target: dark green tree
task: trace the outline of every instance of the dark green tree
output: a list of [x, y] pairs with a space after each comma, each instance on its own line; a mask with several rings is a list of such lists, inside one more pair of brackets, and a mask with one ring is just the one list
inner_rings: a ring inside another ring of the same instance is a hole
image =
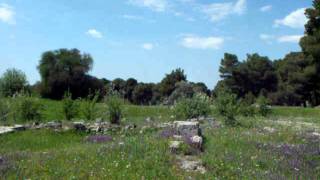
[[303, 70], [304, 75], [306, 79], [305, 89], [308, 93], [306, 99], [308, 101], [314, 106], [320, 104], [320, 80], [319, 82], [320, 76], [320, 0], [313, 0], [313, 7], [306, 10], [306, 14], [308, 21], [305, 27], [305, 36], [301, 39], [300, 43], [302, 50], [306, 57], [307, 65]]
[[135, 88], [138, 84], [138, 81], [137, 80], [133, 78], [128, 78], [130, 79], [127, 79], [125, 86], [125, 99], [130, 100], [128, 101], [133, 102], [132, 95]]
[[117, 94], [122, 98], [124, 98], [126, 90], [126, 81], [120, 78], [117, 78], [113, 80], [111, 84], [112, 84], [112, 88], [113, 92], [119, 93]]
[[271, 99], [274, 104], [283, 105], [299, 105], [303, 104], [308, 93], [305, 88], [306, 80], [303, 69], [307, 66], [307, 62], [305, 57], [303, 53], [299, 52], [293, 52], [289, 54], [282, 60], [275, 61], [275, 66], [278, 77], [279, 82], [278, 83], [278, 88], [277, 92], [272, 95]]
[[268, 57], [264, 57], [257, 54], [247, 55], [247, 59], [243, 62], [239, 62], [237, 56], [230, 54], [226, 53], [224, 57], [221, 61], [220, 71], [220, 75], [223, 80], [219, 82], [215, 90], [215, 94], [221, 89], [227, 89], [234, 93], [239, 97], [245, 97], [247, 93], [251, 93], [256, 97], [265, 92], [272, 92], [276, 91], [277, 85], [277, 77], [273, 65], [272, 61], [270, 61]]
[[151, 84], [139, 83], [135, 88], [132, 95], [133, 101], [135, 104], [140, 105], [148, 105], [150, 104], [153, 97], [153, 86], [155, 85]]
[[221, 61], [221, 64], [219, 70], [221, 79], [231, 79], [233, 75], [233, 73], [237, 67], [238, 67], [240, 63], [239, 64], [238, 58], [237, 56], [233, 54], [226, 53], [225, 52], [224, 57]]
[[179, 68], [175, 70], [173, 70], [170, 74], [166, 74], [165, 78], [162, 80], [160, 84], [161, 84], [160, 89], [161, 92], [164, 97], [169, 97], [174, 90], [175, 90], [176, 84], [177, 83], [181, 81], [187, 81], [187, 78], [183, 70]]
[[100, 80], [87, 74], [91, 69], [93, 65], [93, 61], [92, 57], [88, 54], [81, 54], [79, 50], [75, 49], [58, 49], [60, 50], [50, 51], [43, 53], [38, 67], [41, 77], [41, 96], [54, 99], [59, 99], [63, 98], [65, 92], [69, 90], [73, 97], [73, 98], [82, 97], [86, 97], [90, 92], [94, 92], [98, 91], [102, 93], [104, 90], [103, 82]]
[[261, 56], [258, 54], [254, 54], [250, 55], [251, 54], [247, 55], [247, 60], [241, 64], [234, 74], [235, 78], [235, 82], [241, 87], [239, 89], [241, 97], [243, 97], [248, 93], [250, 92], [257, 97], [262, 93], [265, 92], [272, 92], [276, 91], [277, 87], [277, 78], [273, 64], [271, 60], [267, 57]]

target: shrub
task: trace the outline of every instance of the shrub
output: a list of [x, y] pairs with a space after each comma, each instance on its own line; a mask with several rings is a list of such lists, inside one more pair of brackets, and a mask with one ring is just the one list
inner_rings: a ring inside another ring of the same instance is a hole
[[66, 92], [68, 93], [65, 93], [64, 98], [62, 102], [63, 102], [63, 113], [65, 118], [69, 121], [76, 117], [78, 114], [78, 106], [77, 102], [72, 99], [72, 96], [70, 92]]
[[270, 102], [266, 97], [262, 96], [260, 96], [257, 100], [258, 110], [259, 114], [265, 117], [269, 115], [271, 112]]
[[7, 97], [9, 96], [13, 96], [18, 93], [19, 93], [24, 90], [27, 86], [28, 84], [26, 76], [22, 71], [14, 69], [8, 69], [3, 75], [0, 80], [0, 92], [3, 96]]
[[14, 99], [16, 104], [15, 109], [17, 113], [19, 119], [24, 121], [28, 121], [41, 120], [41, 112], [43, 109], [43, 105], [40, 101], [40, 99], [33, 97], [29, 95], [24, 94], [20, 94]]
[[108, 117], [111, 123], [114, 124], [120, 124], [120, 122], [122, 114], [122, 99], [119, 98], [119, 96], [112, 95], [112, 96], [107, 97], [106, 104], [107, 102], [107, 107]]
[[197, 94], [190, 98], [183, 98], [178, 101], [175, 106], [175, 108], [174, 110], [178, 118], [186, 118], [184, 119], [197, 118], [203, 116], [207, 116], [210, 112], [210, 104], [211, 106], [209, 99], [206, 95], [201, 94]]
[[256, 109], [252, 104], [245, 100], [240, 100], [239, 105], [239, 114], [244, 115], [242, 116], [248, 117], [255, 116], [256, 114]]
[[8, 120], [8, 115], [9, 117], [10, 111], [9, 102], [7, 100], [0, 98], [0, 122], [3, 122]]
[[237, 120], [236, 121], [236, 117], [239, 113], [240, 109], [240, 105], [235, 94], [230, 93], [225, 91], [220, 91], [222, 92], [218, 93], [217, 97], [215, 100], [215, 104], [218, 114], [224, 117], [225, 124], [230, 126], [234, 126], [239, 124]]
[[97, 114], [97, 109], [96, 105], [99, 98], [99, 94], [97, 93], [94, 95], [90, 94], [86, 99], [82, 101], [82, 107], [81, 111], [83, 115], [88, 121], [93, 120], [96, 118]]

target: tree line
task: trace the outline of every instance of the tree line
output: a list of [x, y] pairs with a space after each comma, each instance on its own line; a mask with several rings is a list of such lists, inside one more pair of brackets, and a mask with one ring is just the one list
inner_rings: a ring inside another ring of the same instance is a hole
[[216, 95], [221, 90], [223, 91], [228, 90], [235, 94], [240, 98], [243, 98], [250, 102], [254, 101], [257, 97], [262, 96], [268, 97], [272, 104], [281, 105], [291, 105], [316, 106], [320, 104], [320, 0], [314, 0], [312, 8], [307, 9], [305, 13], [308, 19], [308, 21], [305, 27], [305, 34], [300, 41], [302, 52], [292, 52], [288, 54], [282, 59], [272, 61], [267, 57], [256, 54], [249, 54], [245, 60], [240, 62], [237, 56], [233, 54], [226, 53], [221, 61], [221, 65], [219, 71], [222, 79], [217, 85], [214, 91]]
[[17, 93], [24, 91], [37, 94], [44, 98], [59, 100], [63, 99], [66, 93], [70, 93], [73, 99], [82, 98], [86, 98], [90, 95], [94, 94], [98, 94], [99, 98], [115, 94], [131, 103], [141, 105], [172, 104], [180, 98], [185, 97], [191, 97], [196, 93], [202, 93], [210, 95], [210, 91], [204, 83], [197, 83], [189, 82], [186, 75], [182, 69], [177, 69], [166, 75], [160, 83], [146, 83], [138, 82], [135, 78], [130, 78], [126, 80], [119, 78], [112, 80], [97, 78], [88, 74], [93, 66], [93, 58], [88, 54], [82, 53], [77, 49], [58, 49], [60, 50], [48, 51], [43, 53], [37, 68], [41, 76], [41, 80], [32, 86], [28, 85], [27, 78], [23, 72], [15, 69], [10, 69], [5, 72], [0, 80], [0, 91], [3, 96], [13, 96]]

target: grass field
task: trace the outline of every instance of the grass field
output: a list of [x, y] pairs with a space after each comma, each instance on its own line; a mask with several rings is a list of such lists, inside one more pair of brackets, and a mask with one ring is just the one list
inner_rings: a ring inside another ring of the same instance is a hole
[[[246, 126], [232, 128], [223, 126], [214, 126], [207, 122], [202, 124], [205, 141], [204, 147], [205, 151], [199, 155], [207, 169], [207, 173], [203, 174], [183, 172], [177, 165], [177, 160], [170, 153], [168, 146], [168, 140], [159, 137], [159, 130], [152, 130], [140, 133], [139, 128], [147, 122], [143, 121], [149, 116], [154, 121], [169, 122], [174, 112], [167, 107], [156, 106], [147, 107], [126, 105], [124, 109], [125, 119], [124, 124], [133, 122], [138, 124], [138, 129], [126, 132], [110, 133], [113, 141], [102, 143], [91, 143], [86, 140], [87, 134], [77, 133], [72, 131], [64, 132], [55, 132], [48, 130], [27, 131], [0, 136], [0, 179], [140, 179], [280, 179], [320, 179], [320, 137], [314, 134], [320, 130], [320, 109], [312, 109], [281, 107], [275, 107], [271, 116], [267, 118], [257, 117], [238, 117]], [[44, 100], [46, 107], [43, 113], [46, 121], [61, 119], [61, 103], [55, 101]], [[100, 103], [99, 108], [102, 112], [104, 107]], [[217, 123], [222, 120], [218, 116]], [[82, 119], [81, 114], [77, 119]]]

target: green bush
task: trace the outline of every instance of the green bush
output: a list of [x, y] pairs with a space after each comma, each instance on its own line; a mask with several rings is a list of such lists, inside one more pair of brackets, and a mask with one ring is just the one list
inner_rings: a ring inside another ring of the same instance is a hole
[[0, 98], [0, 122], [3, 122], [7, 121], [10, 113], [9, 101], [5, 99]]
[[183, 98], [178, 101], [175, 106], [174, 111], [178, 118], [190, 119], [191, 118], [198, 118], [202, 116], [207, 116], [210, 112], [210, 104], [211, 106], [209, 99], [206, 95], [201, 94], [197, 94], [190, 98]]
[[108, 116], [109, 119], [112, 124], [120, 124], [120, 122], [122, 114], [122, 108], [123, 100], [118, 97], [119, 96], [111, 95], [113, 96], [108, 96], [106, 100]]
[[94, 95], [90, 94], [85, 100], [83, 100], [81, 105], [82, 105], [81, 111], [86, 120], [90, 121], [95, 119], [97, 115], [97, 102], [99, 98], [99, 94], [97, 93]]
[[[15, 108], [16, 114], [20, 120], [27, 121], [33, 121], [37, 120], [37, 121], [41, 120], [41, 112], [43, 109], [43, 105], [40, 100], [40, 99], [30, 96], [31, 95], [20, 94], [15, 98], [13, 99], [16, 105]], [[15, 116], [14, 120], [16, 118]]]
[[72, 99], [72, 96], [70, 92], [66, 92], [68, 93], [65, 93], [64, 98], [62, 102], [63, 102], [63, 113], [65, 118], [69, 121], [76, 117], [78, 115], [78, 111], [79, 107], [78, 108], [78, 103]]
[[265, 117], [269, 115], [271, 112], [270, 102], [266, 97], [262, 96], [260, 96], [257, 100], [258, 110], [259, 114]]
[[257, 112], [256, 113], [256, 109], [252, 104], [245, 100], [240, 100], [239, 105], [239, 114], [240, 114], [246, 117], [250, 117], [255, 116]]
[[215, 107], [217, 111], [218, 114], [224, 117], [224, 121], [226, 125], [233, 126], [237, 125], [239, 124], [236, 118], [236, 117], [240, 112], [240, 104], [237, 99], [236, 95], [225, 91], [220, 91], [222, 92], [218, 93], [217, 97], [215, 100]]
[[17, 95], [17, 94], [26, 89], [28, 84], [26, 76], [22, 71], [15, 69], [8, 69], [2, 76], [0, 79], [0, 94], [6, 97]]

